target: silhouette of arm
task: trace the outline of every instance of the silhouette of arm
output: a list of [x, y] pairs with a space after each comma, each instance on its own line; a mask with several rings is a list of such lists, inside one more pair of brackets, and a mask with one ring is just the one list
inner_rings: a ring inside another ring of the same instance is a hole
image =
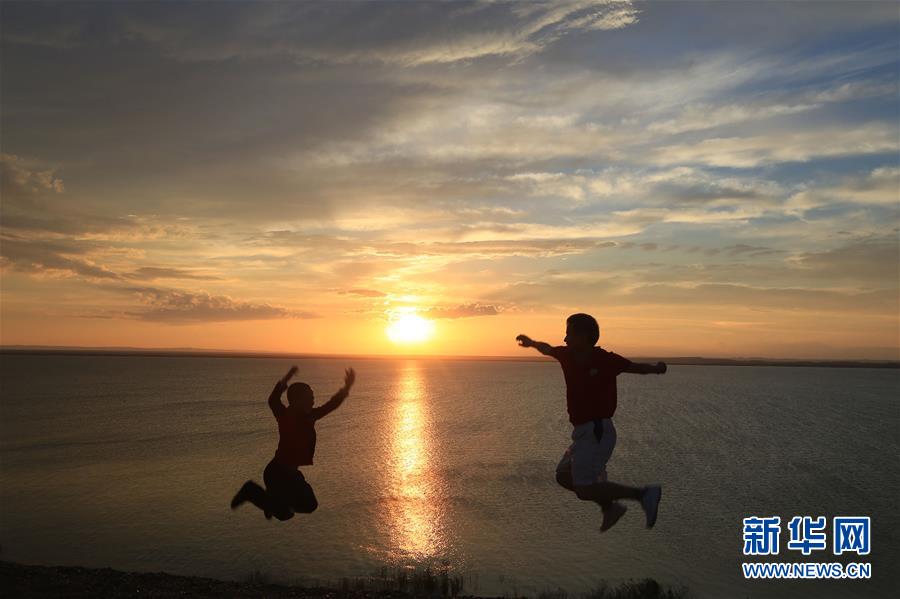
[[637, 363], [632, 362], [623, 372], [638, 374], [664, 374], [667, 370], [667, 365], [663, 362], [658, 362], [657, 364]]
[[277, 382], [269, 397], [268, 402], [270, 408], [277, 419], [279, 417], [285, 412], [286, 408], [281, 401], [281, 396], [287, 388], [287, 383], [294, 375], [298, 370], [296, 366], [293, 366], [284, 377]]
[[312, 415], [316, 420], [320, 419], [334, 411], [342, 404], [349, 394], [350, 389], [353, 385], [355, 381], [355, 372], [352, 368], [348, 368], [345, 372], [345, 385], [323, 405], [312, 410]]
[[526, 335], [521, 334], [516, 337], [516, 339], [521, 347], [529, 347], [534, 348], [544, 355], [552, 356], [554, 355], [553, 346], [547, 343], [539, 341], [535, 341]]
[[282, 415], [287, 408], [282, 403], [280, 398], [286, 389], [286, 384], [280, 379], [276, 384], [269, 397], [268, 403], [271, 410], [276, 419]]

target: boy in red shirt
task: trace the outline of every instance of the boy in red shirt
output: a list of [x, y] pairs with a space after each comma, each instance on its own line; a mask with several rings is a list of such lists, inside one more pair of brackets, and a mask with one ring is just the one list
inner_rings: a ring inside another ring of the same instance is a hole
[[[279, 443], [274, 457], [265, 468], [264, 475], [265, 489], [252, 480], [246, 482], [232, 500], [231, 506], [234, 510], [248, 500], [262, 510], [268, 520], [273, 515], [280, 520], [288, 520], [296, 513], [312, 513], [318, 505], [313, 490], [297, 467], [304, 465], [312, 465], [316, 441], [315, 422], [338, 408], [346, 398], [355, 380], [355, 373], [352, 368], [345, 370], [345, 384], [326, 404], [313, 408], [314, 398], [312, 389], [305, 383], [286, 384], [298, 370], [295, 365], [276, 385], [267, 401], [278, 423]], [[280, 398], [287, 389], [288, 407], [283, 406]]]
[[567, 489], [575, 492], [579, 499], [593, 501], [600, 505], [604, 515], [600, 530], [605, 531], [612, 527], [628, 509], [616, 500], [627, 499], [639, 501], [646, 515], [646, 526], [651, 529], [656, 521], [661, 492], [661, 486], [651, 485], [639, 489], [607, 481], [606, 465], [615, 447], [616, 431], [611, 420], [617, 406], [616, 376], [623, 372], [642, 374], [663, 374], [667, 370], [665, 363], [659, 362], [655, 365], [634, 363], [619, 355], [594, 346], [599, 339], [599, 328], [595, 319], [588, 314], [573, 314], [567, 320], [565, 346], [553, 347], [546, 343], [532, 340], [527, 335], [518, 335], [517, 340], [522, 347], [533, 347], [543, 354], [554, 357], [561, 363], [567, 387], [567, 405], [570, 421], [573, 425], [572, 442], [557, 467], [556, 474], [557, 482]]

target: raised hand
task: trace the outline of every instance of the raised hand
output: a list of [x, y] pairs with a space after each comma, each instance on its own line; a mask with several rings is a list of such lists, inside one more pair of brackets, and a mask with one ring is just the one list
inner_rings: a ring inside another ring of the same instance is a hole
[[522, 347], [531, 347], [534, 345], [534, 341], [526, 335], [521, 334], [516, 337], [518, 344]]
[[355, 382], [356, 377], [355, 372], [353, 368], [347, 368], [345, 371], [344, 387], [347, 391], [352, 387]]
[[297, 373], [298, 367], [295, 365], [290, 368], [289, 370], [281, 380], [282, 383], [286, 385], [291, 378]]

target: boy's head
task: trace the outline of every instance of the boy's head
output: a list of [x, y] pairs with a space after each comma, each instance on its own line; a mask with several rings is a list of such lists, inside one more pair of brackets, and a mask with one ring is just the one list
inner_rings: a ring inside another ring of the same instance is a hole
[[287, 397], [289, 406], [294, 407], [305, 413], [310, 411], [313, 407], [314, 397], [313, 391], [308, 384], [301, 382], [297, 382], [290, 385], [287, 390]]
[[582, 313], [577, 313], [568, 317], [567, 324], [565, 342], [567, 346], [577, 349], [581, 349], [593, 347], [599, 339], [599, 327], [596, 321], [592, 316]]

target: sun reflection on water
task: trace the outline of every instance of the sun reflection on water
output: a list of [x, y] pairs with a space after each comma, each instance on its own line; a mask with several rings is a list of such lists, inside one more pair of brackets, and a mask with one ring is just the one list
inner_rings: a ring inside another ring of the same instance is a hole
[[440, 493], [440, 481], [434, 471], [432, 439], [430, 418], [422, 374], [418, 365], [412, 362], [402, 370], [396, 400], [393, 405], [393, 423], [390, 482], [392, 500], [387, 510], [392, 558], [422, 560], [441, 555], [447, 543], [443, 531], [443, 498]]

